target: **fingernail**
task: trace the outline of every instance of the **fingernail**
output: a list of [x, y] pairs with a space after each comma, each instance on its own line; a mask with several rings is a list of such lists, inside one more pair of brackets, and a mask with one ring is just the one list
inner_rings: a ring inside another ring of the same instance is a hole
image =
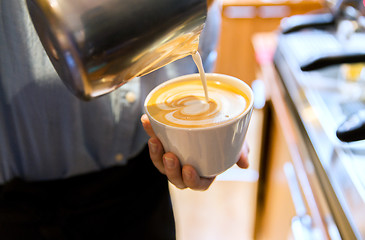
[[175, 167], [175, 163], [174, 159], [168, 157], [164, 157], [164, 164], [167, 168], [171, 168], [170, 169]]
[[152, 142], [153, 141], [148, 141], [149, 146], [151, 153], [155, 154], [156, 152], [157, 154], [158, 148], [157, 144]]
[[142, 115], [141, 120], [143, 126], [147, 125], [146, 124], [146, 122], [148, 118], [146, 115]]

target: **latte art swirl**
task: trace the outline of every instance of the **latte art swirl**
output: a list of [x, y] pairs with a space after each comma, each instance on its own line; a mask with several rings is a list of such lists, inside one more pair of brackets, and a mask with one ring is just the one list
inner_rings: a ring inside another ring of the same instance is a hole
[[207, 104], [204, 99], [194, 96], [184, 96], [181, 98], [173, 101], [171, 105], [169, 105], [171, 111], [166, 113], [165, 117], [166, 121], [176, 124], [185, 125], [201, 125], [209, 123], [214, 120], [217, 116], [219, 112], [218, 105], [214, 102], [216, 101], [210, 100]]
[[209, 102], [206, 101], [204, 92], [202, 88], [202, 83], [198, 80], [190, 80], [188, 81], [172, 83], [156, 91], [148, 102], [147, 108], [151, 115], [158, 121], [165, 124], [173, 126], [191, 128], [212, 126], [220, 124], [235, 118], [242, 114], [248, 102], [244, 94], [241, 92], [224, 83], [215, 81], [208, 81]]

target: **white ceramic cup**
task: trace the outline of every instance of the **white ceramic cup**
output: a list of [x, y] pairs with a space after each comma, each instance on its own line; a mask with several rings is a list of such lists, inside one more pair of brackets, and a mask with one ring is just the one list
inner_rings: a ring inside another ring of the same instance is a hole
[[168, 84], [175, 82], [188, 80], [192, 78], [199, 78], [198, 74], [185, 75], [165, 82], [158, 86], [150, 92], [145, 101], [144, 107], [153, 129], [156, 135], [163, 145], [165, 152], [172, 152], [179, 158], [180, 162], [183, 166], [187, 164], [193, 166], [201, 177], [210, 177], [218, 175], [234, 165], [238, 161], [250, 120], [253, 107], [254, 96], [250, 87], [240, 79], [222, 74], [206, 73], [207, 80], [217, 80], [231, 85], [235, 88], [239, 89], [245, 93], [249, 99], [248, 106], [237, 106], [237, 108], [241, 107], [247, 109], [237, 117], [218, 125], [214, 126], [194, 128], [178, 127], [172, 126], [156, 121], [150, 114], [147, 108], [147, 104], [152, 95], [160, 88]]

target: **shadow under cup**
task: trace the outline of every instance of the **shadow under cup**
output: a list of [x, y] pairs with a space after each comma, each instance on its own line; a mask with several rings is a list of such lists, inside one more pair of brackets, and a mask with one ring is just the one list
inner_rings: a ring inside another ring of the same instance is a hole
[[[238, 105], [233, 107], [242, 108], [242, 113], [235, 117], [229, 120], [213, 126], [201, 127], [182, 127], [172, 126], [158, 121], [152, 116], [148, 109], [148, 104], [150, 99], [159, 89], [171, 84], [191, 80], [200, 80], [200, 74], [185, 75], [165, 82], [158, 86], [149, 93], [145, 101], [144, 106], [147, 115], [151, 123], [153, 130], [163, 145], [165, 152], [173, 152], [178, 158], [183, 166], [187, 164], [193, 166], [201, 177], [213, 177], [223, 172], [234, 165], [238, 160], [247, 131], [251, 116], [253, 107], [253, 93], [250, 87], [240, 79], [222, 74], [208, 73], [206, 75], [207, 81], [216, 81], [225, 83], [242, 92], [247, 96], [248, 101], [245, 106]], [[184, 91], [180, 88], [179, 91]]]

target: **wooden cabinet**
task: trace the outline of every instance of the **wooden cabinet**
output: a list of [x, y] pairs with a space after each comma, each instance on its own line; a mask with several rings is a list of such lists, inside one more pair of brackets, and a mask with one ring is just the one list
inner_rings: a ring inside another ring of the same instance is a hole
[[256, 219], [255, 234], [255, 239], [260, 240], [269, 239], [276, 240], [288, 239], [291, 230], [290, 228], [292, 219], [296, 214], [293, 202], [291, 198], [287, 180], [283, 171], [286, 163], [291, 162], [290, 154], [281, 128], [278, 121], [277, 116], [273, 114], [270, 124], [270, 135], [270, 143], [267, 151], [269, 154], [267, 161], [263, 162], [266, 173], [264, 175], [261, 171], [261, 177], [265, 176], [265, 179], [260, 179], [262, 185], [260, 186], [263, 196], [259, 200]]
[[321, 0], [272, 1], [256, 0], [223, 0], [222, 5], [222, 22], [221, 35], [218, 50], [218, 56], [216, 68], [216, 72], [222, 73], [234, 76], [240, 78], [250, 85], [256, 78], [256, 71], [258, 67], [255, 60], [255, 54], [253, 49], [251, 40], [253, 35], [258, 32], [275, 31], [278, 27], [282, 18], [293, 15], [307, 13], [324, 7]]

